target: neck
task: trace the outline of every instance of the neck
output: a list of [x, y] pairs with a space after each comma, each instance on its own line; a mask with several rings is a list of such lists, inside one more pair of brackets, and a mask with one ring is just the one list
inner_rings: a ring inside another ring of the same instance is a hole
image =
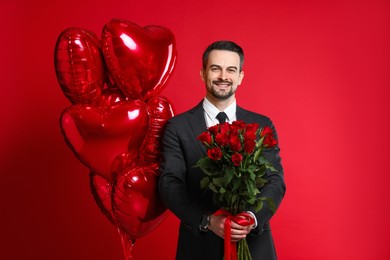
[[225, 110], [225, 109], [235, 101], [235, 97], [234, 95], [230, 97], [227, 99], [219, 99], [214, 97], [210, 95], [206, 95], [206, 97], [210, 102], [211, 103], [217, 108], [221, 111]]

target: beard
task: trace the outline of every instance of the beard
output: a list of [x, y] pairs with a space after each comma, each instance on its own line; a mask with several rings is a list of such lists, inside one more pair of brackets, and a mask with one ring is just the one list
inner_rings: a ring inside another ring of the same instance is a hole
[[207, 88], [207, 90], [214, 98], [222, 100], [225, 100], [229, 98], [236, 93], [236, 89], [233, 89], [232, 85], [229, 81], [230, 85], [230, 89], [229, 91], [219, 90], [218, 89], [213, 87], [214, 85], [220, 83], [219, 81], [213, 81], [213, 84], [210, 86], [206, 86]]

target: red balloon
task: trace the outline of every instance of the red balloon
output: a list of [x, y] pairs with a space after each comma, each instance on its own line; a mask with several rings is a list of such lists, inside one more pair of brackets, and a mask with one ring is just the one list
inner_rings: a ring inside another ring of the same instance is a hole
[[125, 101], [116, 103], [104, 109], [83, 105], [74, 105], [65, 110], [61, 116], [60, 124], [65, 139], [72, 150], [79, 160], [95, 173], [111, 181], [112, 163], [115, 158], [127, 153], [137, 155], [144, 139], [148, 125], [149, 117], [146, 105], [143, 101], [136, 101]]
[[61, 33], [57, 40], [55, 51], [54, 59], [56, 75], [63, 92], [72, 104], [89, 104], [93, 102], [99, 97], [105, 82], [105, 73], [102, 55], [100, 48], [100, 42], [97, 36], [93, 33], [80, 28], [68, 28]]
[[103, 90], [101, 95], [98, 99], [94, 104], [95, 107], [99, 107], [104, 109], [104, 108], [114, 104], [118, 102], [127, 100], [126, 96], [118, 89], [116, 88], [108, 88]]
[[90, 172], [90, 187], [91, 191], [96, 203], [104, 215], [109, 219], [112, 224], [116, 225], [116, 222], [115, 217], [112, 210], [111, 203], [111, 195], [112, 187], [110, 182], [109, 182], [104, 178], [99, 176], [92, 172]]
[[115, 158], [112, 165], [112, 173], [118, 173], [129, 167], [140, 166], [150, 166], [151, 168], [158, 169], [161, 158], [160, 149], [161, 139], [165, 125], [169, 119], [173, 116], [173, 111], [170, 102], [167, 98], [160, 96], [155, 96], [147, 101], [149, 117], [149, 123], [145, 138], [138, 154], [135, 154], [131, 152], [124, 154]]
[[149, 123], [149, 127], [146, 135], [145, 140], [141, 148], [140, 155], [140, 160], [138, 164], [139, 165], [143, 164], [148, 165], [156, 164], [155, 165], [157, 169], [161, 156], [160, 145], [161, 147], [161, 139], [165, 125], [170, 118], [174, 115], [172, 107], [170, 102], [167, 98], [160, 96], [155, 96], [148, 100], [147, 104], [148, 106], [150, 116]]
[[126, 20], [114, 19], [104, 26], [101, 43], [96, 35], [86, 30], [78, 28], [69, 28], [60, 34], [55, 49], [55, 68], [58, 80], [64, 93], [73, 105], [63, 111], [60, 120], [60, 126], [66, 142], [78, 159], [91, 170], [90, 177], [90, 188], [96, 202], [101, 211], [118, 229], [122, 238], [126, 259], [132, 259], [131, 250], [136, 239], [149, 233], [165, 219], [167, 211], [159, 196], [157, 188], [160, 157], [160, 140], [166, 123], [173, 115], [172, 107], [169, 100], [159, 95], [170, 77], [176, 63], [176, 45], [174, 36], [169, 29], [158, 26], [147, 26], [143, 28]]
[[103, 54], [107, 67], [117, 86], [130, 98], [147, 100], [152, 96], [160, 93], [167, 82], [175, 65], [176, 59], [176, 42], [173, 34], [169, 29], [158, 26], [147, 26], [143, 28], [129, 21], [118, 19], [113, 19], [104, 26], [102, 34], [102, 48]]
[[158, 177], [156, 176], [155, 169], [145, 166], [143, 167], [135, 167], [124, 170], [115, 177], [112, 192], [112, 207], [118, 226], [122, 229], [134, 240], [145, 235], [150, 232], [160, 224], [165, 219], [167, 211], [159, 196], [157, 187]]

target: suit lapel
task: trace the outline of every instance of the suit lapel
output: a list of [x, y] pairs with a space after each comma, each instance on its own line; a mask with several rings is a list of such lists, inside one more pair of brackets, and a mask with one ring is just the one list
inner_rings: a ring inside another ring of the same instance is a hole
[[[206, 122], [204, 116], [204, 112], [202, 104], [202, 102], [201, 101], [198, 105], [188, 112], [187, 117], [191, 129], [192, 129], [195, 140], [202, 132], [206, 131], [207, 127]], [[200, 141], [197, 141], [199, 147], [204, 154], [205, 152], [205, 147], [202, 145]]]
[[247, 122], [248, 118], [247, 119], [248, 113], [248, 111], [241, 108], [242, 107], [237, 106], [236, 110], [236, 114], [237, 120], [241, 120], [245, 122]]

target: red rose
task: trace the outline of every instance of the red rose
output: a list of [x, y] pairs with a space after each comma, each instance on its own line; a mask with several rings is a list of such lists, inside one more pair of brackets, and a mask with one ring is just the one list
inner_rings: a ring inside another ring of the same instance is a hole
[[217, 135], [219, 131], [219, 126], [217, 125], [215, 125], [208, 128], [208, 130], [209, 132], [215, 135]]
[[233, 126], [232, 127], [231, 125], [229, 134], [232, 135], [239, 135], [239, 129]]
[[246, 124], [245, 122], [241, 120], [237, 120], [237, 121], [232, 122], [232, 127], [239, 129], [244, 129], [246, 125]]
[[242, 161], [243, 158], [241, 154], [239, 153], [234, 153], [231, 158], [232, 161], [235, 166], [239, 166]]
[[252, 131], [246, 131], [244, 134], [244, 140], [247, 141], [252, 141], [256, 140], [256, 132]]
[[249, 154], [253, 152], [255, 148], [256, 142], [256, 132], [251, 130], [248, 130], [248, 128], [244, 134], [244, 151]]
[[212, 140], [210, 132], [206, 132], [208, 131], [204, 132], [198, 136], [198, 140], [202, 142], [203, 143], [207, 143], [205, 144], [210, 145], [212, 142]]
[[230, 126], [230, 131], [235, 134], [237, 134], [241, 131], [239, 130], [244, 130], [245, 128], [245, 123], [242, 121], [233, 121], [231, 125]]
[[244, 143], [244, 151], [249, 154], [253, 153], [256, 145], [256, 142], [253, 140], [245, 140]]
[[207, 152], [208, 157], [213, 160], [220, 160], [222, 157], [222, 152], [220, 148], [216, 147], [210, 149], [208, 149]]
[[220, 133], [215, 136], [215, 142], [220, 146], [227, 146], [229, 142], [228, 135], [227, 133]]
[[273, 133], [271, 128], [269, 126], [265, 126], [262, 130], [260, 136], [262, 137], [266, 135], [271, 134]]
[[256, 132], [258, 130], [259, 126], [260, 125], [256, 123], [252, 123], [247, 125], [246, 124], [246, 129], [247, 133], [248, 131], [252, 132]]
[[228, 133], [230, 128], [230, 124], [226, 122], [219, 125], [220, 126], [220, 130], [219, 132], [223, 134], [224, 134]]
[[242, 147], [240, 139], [238, 135], [231, 135], [230, 138], [230, 149], [237, 152], [241, 150], [242, 148]]
[[264, 137], [263, 144], [265, 147], [269, 147], [269, 148], [273, 147], [278, 143], [276, 139], [274, 137], [272, 129], [270, 127], [266, 126], [267, 127], [264, 127], [260, 135], [262, 137]]

